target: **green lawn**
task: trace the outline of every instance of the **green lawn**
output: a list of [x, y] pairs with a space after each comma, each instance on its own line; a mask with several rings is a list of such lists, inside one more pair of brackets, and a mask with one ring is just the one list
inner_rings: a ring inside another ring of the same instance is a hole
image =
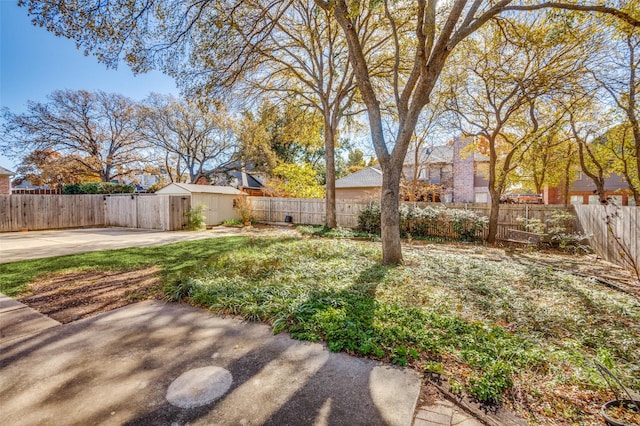
[[15, 296], [34, 276], [67, 268], [131, 268], [158, 264], [164, 272], [168, 299], [186, 300], [214, 311], [272, 324], [275, 332], [288, 331], [296, 338], [314, 341], [325, 340], [330, 349], [411, 366], [425, 372], [441, 373], [455, 391], [468, 392], [481, 400], [506, 404], [536, 424], [566, 423], [600, 424], [599, 406], [612, 396], [592, 365], [598, 358], [632, 388], [640, 389], [640, 303], [633, 297], [605, 287], [595, 281], [509, 257], [483, 256], [489, 250], [481, 246], [467, 246], [464, 251], [437, 245], [405, 250], [406, 266], [381, 267], [379, 243], [323, 239], [223, 238], [148, 248], [120, 250], [0, 265], [2, 291]]
[[173, 276], [191, 271], [206, 263], [211, 257], [235, 250], [244, 244], [244, 238], [232, 237], [184, 242], [154, 247], [134, 248], [102, 251], [0, 264], [0, 292], [12, 297], [19, 295], [28, 283], [38, 276], [60, 272], [87, 270], [129, 270], [154, 265], [159, 266], [163, 274], [165, 280]]

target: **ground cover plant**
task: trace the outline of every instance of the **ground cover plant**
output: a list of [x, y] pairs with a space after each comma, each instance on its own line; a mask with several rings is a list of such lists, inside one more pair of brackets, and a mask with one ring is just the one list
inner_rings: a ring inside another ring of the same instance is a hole
[[288, 240], [250, 239], [240, 248], [211, 258], [207, 265], [174, 281], [166, 287], [166, 294], [174, 300], [187, 300], [217, 313], [239, 315], [247, 319], [271, 323], [275, 332], [289, 331], [293, 337], [313, 341], [325, 340], [329, 349], [383, 360], [443, 374], [454, 390], [467, 392], [482, 401], [506, 404], [536, 424], [566, 423], [600, 424], [599, 406], [611, 397], [606, 385], [593, 366], [593, 360], [597, 359], [611, 367], [627, 385], [637, 390], [640, 384], [640, 302], [633, 296], [601, 285], [596, 281], [495, 251], [486, 259], [482, 252], [493, 249], [477, 246], [456, 252], [439, 250], [437, 246], [406, 248], [406, 266], [391, 267], [380, 265], [381, 252], [378, 244], [345, 240], [310, 239]]

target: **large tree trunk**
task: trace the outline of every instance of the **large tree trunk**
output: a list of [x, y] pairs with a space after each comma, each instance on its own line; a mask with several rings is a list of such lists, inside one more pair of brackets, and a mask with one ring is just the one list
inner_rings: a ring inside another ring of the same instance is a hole
[[489, 218], [488, 231], [487, 242], [492, 244], [495, 243], [497, 235], [499, 213], [500, 203], [500, 192], [489, 188], [490, 193], [491, 197], [491, 208]]
[[383, 171], [381, 201], [381, 231], [383, 255], [383, 264], [399, 264], [403, 262], [401, 249], [400, 230], [399, 203], [400, 199], [399, 194], [399, 189], [401, 173], [401, 169], [397, 167], [384, 167]]
[[335, 228], [337, 225], [336, 210], [335, 183], [335, 133], [329, 120], [325, 119], [324, 139], [325, 147], [326, 180], [326, 226], [329, 228]]

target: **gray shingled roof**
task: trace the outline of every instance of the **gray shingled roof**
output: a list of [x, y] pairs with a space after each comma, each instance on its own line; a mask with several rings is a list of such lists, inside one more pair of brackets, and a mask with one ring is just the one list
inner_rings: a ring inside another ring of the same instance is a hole
[[[437, 164], [441, 163], [446, 164], [453, 164], [453, 156], [454, 150], [452, 146], [448, 145], [441, 145], [424, 149], [419, 155], [419, 164]], [[489, 157], [478, 152], [473, 151], [474, 159], [476, 162], [488, 161]], [[414, 160], [415, 151], [411, 150], [407, 154], [405, 158], [405, 165], [413, 164]]]
[[371, 166], [346, 176], [340, 179], [336, 180], [336, 188], [348, 188], [371, 187], [382, 187], [382, 172], [378, 166]]
[[15, 174], [15, 173], [1, 166], [0, 167], [0, 176], [14, 176]]

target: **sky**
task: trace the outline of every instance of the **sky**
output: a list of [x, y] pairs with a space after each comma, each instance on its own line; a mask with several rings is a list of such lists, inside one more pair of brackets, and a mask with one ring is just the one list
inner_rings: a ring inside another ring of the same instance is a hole
[[[26, 8], [16, 6], [17, 0], [0, 0], [0, 107], [7, 107], [14, 113], [25, 112], [27, 101], [45, 102], [47, 95], [54, 91], [67, 89], [76, 90], [102, 91], [122, 94], [136, 100], [141, 100], [152, 92], [179, 95], [174, 80], [157, 71], [135, 76], [125, 64], [121, 64], [117, 70], [108, 69], [95, 58], [84, 54], [77, 49], [74, 41], [55, 36], [44, 29], [31, 24]], [[0, 166], [15, 171], [16, 161], [0, 155]]]

